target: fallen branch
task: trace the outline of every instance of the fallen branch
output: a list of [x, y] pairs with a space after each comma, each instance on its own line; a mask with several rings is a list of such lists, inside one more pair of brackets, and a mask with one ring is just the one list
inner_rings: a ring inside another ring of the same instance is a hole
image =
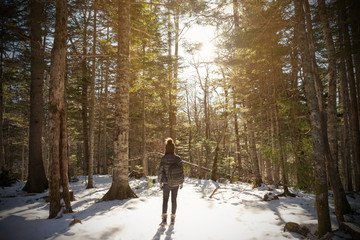
[[[150, 156], [162, 156], [165, 154], [158, 152], [150, 152], [145, 154], [145, 157]], [[192, 163], [182, 160], [182, 163], [191, 167], [199, 168], [197, 167], [200, 167], [196, 164]], [[144, 157], [142, 154], [141, 156], [138, 156], [131, 158], [130, 157], [128, 161], [134, 161], [142, 159]], [[204, 170], [209, 172], [213, 171], [211, 169], [201, 166], [201, 170]]]
[[210, 196], [209, 198], [211, 199], [216, 192], [220, 187], [221, 186], [217, 186], [217, 187]]

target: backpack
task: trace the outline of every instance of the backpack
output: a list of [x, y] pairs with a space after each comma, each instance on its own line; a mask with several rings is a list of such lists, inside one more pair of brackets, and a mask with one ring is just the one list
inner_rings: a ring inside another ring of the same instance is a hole
[[183, 168], [181, 163], [172, 163], [169, 167], [167, 179], [168, 181], [169, 187], [176, 187], [180, 185], [184, 182], [184, 173]]

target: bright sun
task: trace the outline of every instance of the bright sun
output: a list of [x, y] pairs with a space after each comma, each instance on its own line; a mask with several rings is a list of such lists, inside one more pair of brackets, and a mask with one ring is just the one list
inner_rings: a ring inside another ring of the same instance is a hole
[[214, 39], [215, 36], [214, 31], [215, 33], [214, 27], [208, 26], [193, 25], [185, 34], [184, 37], [187, 41], [194, 43], [198, 43], [200, 45], [199, 46], [195, 54], [199, 56], [203, 61], [211, 61], [215, 58], [216, 50], [215, 52]]

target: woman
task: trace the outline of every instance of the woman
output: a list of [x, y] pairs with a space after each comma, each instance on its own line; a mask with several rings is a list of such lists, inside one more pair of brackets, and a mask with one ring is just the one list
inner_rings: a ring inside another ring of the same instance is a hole
[[159, 179], [160, 187], [163, 191], [162, 219], [161, 225], [166, 225], [167, 221], [167, 213], [169, 196], [171, 191], [171, 201], [172, 205], [171, 212], [171, 225], [173, 225], [175, 221], [175, 217], [177, 206], [177, 199], [178, 189], [181, 189], [184, 179], [184, 172], [181, 158], [175, 154], [175, 148], [174, 141], [170, 138], [166, 139], [165, 154], [162, 158], [160, 163], [158, 181]]

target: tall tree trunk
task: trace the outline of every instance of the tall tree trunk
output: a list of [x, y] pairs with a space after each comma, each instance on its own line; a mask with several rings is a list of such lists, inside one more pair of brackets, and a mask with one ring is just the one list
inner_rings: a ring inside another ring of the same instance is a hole
[[176, 5], [175, 9], [174, 22], [175, 32], [174, 41], [174, 69], [172, 82], [173, 82], [172, 88], [173, 94], [172, 92], [172, 97], [171, 104], [172, 102], [171, 111], [171, 122], [173, 126], [171, 136], [175, 142], [177, 135], [177, 115], [176, 117], [177, 111], [177, 96], [178, 86], [177, 88], [178, 80], [179, 56], [178, 52], [179, 52], [179, 21], [180, 13], [179, 15], [180, 8], [179, 10], [179, 5]]
[[213, 164], [212, 169], [211, 176], [211, 180], [216, 181], [217, 181], [217, 177], [218, 163], [218, 157], [220, 149], [219, 144], [220, 146], [220, 142], [218, 142], [215, 149], [214, 156]]
[[94, 145], [95, 136], [94, 132], [95, 128], [95, 118], [94, 114], [95, 102], [95, 91], [96, 69], [96, 56], [95, 58], [96, 52], [96, 35], [97, 37], [96, 29], [97, 21], [96, 23], [97, 17], [97, 3], [98, 2], [94, 1], [94, 19], [93, 40], [93, 55], [92, 74], [90, 86], [90, 96], [89, 117], [89, 166], [88, 183], [87, 188], [92, 188], [94, 187], [93, 182], [94, 160], [94, 153], [95, 143]]
[[356, 81], [356, 89], [358, 96], [357, 102], [358, 108], [358, 112], [360, 112], [360, 20], [359, 16], [360, 8], [360, 4], [358, 0], [349, 0], [351, 1], [346, 1], [349, 5], [349, 14], [351, 30], [352, 40], [352, 51], [354, 62], [355, 73]]
[[[81, 63], [82, 69], [82, 84], [81, 105], [82, 109], [81, 113], [82, 117], [82, 126], [83, 148], [84, 153], [83, 160], [83, 167], [84, 175], [86, 175], [90, 172], [88, 167], [89, 163], [89, 143], [88, 120], [88, 94], [89, 76], [87, 64], [87, 60], [84, 56]], [[83, 44], [83, 56], [87, 55], [87, 29], [88, 25], [86, 15], [84, 17]]]
[[[171, 14], [170, 7], [169, 7], [167, 12], [168, 16], [168, 24], [167, 28], [168, 40], [168, 74], [168, 84], [169, 104], [168, 110], [169, 112], [169, 134], [171, 138], [175, 141], [176, 141], [175, 127], [174, 116], [175, 112], [174, 111], [174, 106], [175, 100], [173, 94], [175, 91], [174, 87], [173, 71], [172, 40], [172, 33]], [[171, 0], [168, 0], [168, 3], [171, 4]]]
[[[273, 184], [272, 169], [271, 158], [268, 156], [264, 156], [266, 157], [265, 162], [265, 182], [268, 184]], [[268, 125], [267, 131], [267, 140], [264, 140], [264, 144], [268, 145], [270, 144], [272, 140], [271, 139], [271, 126]], [[267, 122], [270, 122], [271, 120], [271, 115], [270, 111], [267, 111]]]
[[337, 0], [338, 10], [339, 38], [340, 54], [339, 66], [340, 80], [340, 96], [343, 108], [343, 120], [344, 124], [342, 130], [342, 148], [343, 171], [344, 187], [346, 191], [353, 191], [352, 177], [351, 158], [350, 151], [353, 145], [352, 144], [350, 132], [350, 111], [349, 107], [350, 105], [348, 83], [346, 70], [345, 57], [346, 54], [345, 49], [345, 32], [347, 28], [345, 23], [346, 15], [345, 2], [341, 0]]
[[26, 169], [26, 165], [25, 161], [26, 163], [25, 156], [25, 149], [26, 147], [25, 142], [22, 146], [22, 152], [21, 157], [22, 161], [21, 174], [21, 181], [24, 181], [26, 176], [25, 174], [26, 170], [25, 167]]
[[[188, 148], [189, 160], [192, 164], [193, 160], [192, 147], [192, 125], [191, 116], [189, 100], [189, 92], [187, 88], [185, 88], [186, 94], [186, 100], [187, 114], [187, 118], [189, 127], [188, 140]], [[193, 174], [193, 168], [191, 168], [191, 173], [190, 175], [192, 178]]]
[[51, 55], [50, 80], [49, 105], [49, 129], [50, 149], [49, 154], [51, 170], [50, 171], [50, 186], [49, 190], [50, 194], [50, 201], [49, 218], [55, 218], [60, 212], [67, 213], [72, 212], [70, 201], [68, 175], [67, 137], [66, 128], [65, 88], [65, 76], [66, 53], [67, 48], [66, 44], [67, 38], [67, 0], [59, 0], [56, 2], [55, 31], [54, 43]]
[[107, 109], [108, 103], [108, 83], [109, 73], [108, 75], [109, 60], [106, 60], [106, 67], [105, 72], [106, 70], [105, 79], [105, 88], [103, 110], [104, 123], [103, 130], [103, 141], [102, 139], [103, 145], [103, 149], [104, 153], [103, 156], [103, 165], [104, 171], [103, 169], [103, 174], [107, 174], [108, 173], [107, 166], [107, 115], [108, 107]]
[[335, 213], [339, 224], [344, 221], [343, 215], [351, 210], [351, 208], [347, 200], [341, 181], [338, 169], [338, 150], [337, 121], [336, 90], [336, 80], [337, 76], [336, 69], [336, 54], [329, 23], [328, 20], [328, 15], [326, 11], [325, 0], [318, 0], [318, 7], [324, 36], [327, 50], [329, 75], [329, 86], [327, 112], [327, 121], [328, 143], [326, 137], [324, 140], [325, 145], [329, 144], [330, 156], [326, 157], [327, 163], [328, 178], [334, 194], [335, 208]]
[[259, 163], [257, 155], [256, 146], [255, 135], [253, 123], [251, 121], [253, 120], [248, 120], [248, 130], [247, 135], [248, 133], [249, 147], [249, 154], [251, 161], [252, 165], [252, 169], [254, 176], [253, 187], [260, 187], [263, 182], [261, 176], [259, 167]]
[[323, 84], [320, 78], [320, 73], [319, 75], [318, 67], [316, 62], [315, 49], [313, 36], [312, 25], [312, 20], [311, 16], [309, 3], [308, 0], [304, 1], [305, 10], [306, 22], [307, 34], [311, 63], [315, 89], [318, 97], [318, 100], [320, 112], [324, 112], [325, 107], [323, 95], [324, 90], [323, 89]]
[[[146, 156], [146, 86], [145, 77], [144, 78], [142, 84], [142, 92], [141, 90], [142, 98], [142, 126], [141, 137], [142, 141], [141, 146], [142, 162], [143, 168], [143, 172], [145, 176], [148, 176], [148, 169], [149, 171], [148, 163], [148, 159]], [[143, 52], [142, 53], [144, 57], [146, 54], [146, 43], [145, 40], [142, 44], [142, 48]], [[143, 76], [148, 76], [146, 75], [149, 73], [147, 73], [144, 68], [143, 72]], [[145, 65], [146, 67], [146, 61], [144, 58], [142, 63], [144, 67]]]
[[0, 38], [0, 170], [1, 170], [6, 167], [5, 166], [4, 146], [3, 135], [3, 115], [4, 109], [3, 82], [4, 81], [3, 76], [3, 64], [4, 44], [4, 40], [3, 31], [4, 33], [3, 26], [3, 18], [1, 15], [0, 20], [1, 31]]
[[278, 109], [276, 103], [276, 98], [274, 106], [275, 104], [274, 112], [275, 122], [276, 136], [278, 139], [278, 144], [277, 148], [278, 152], [277, 157], [278, 155], [281, 169], [281, 174], [284, 192], [283, 194], [286, 196], [291, 195], [289, 189], [288, 190], [287, 168], [287, 164], [286, 159], [284, 155], [283, 145], [283, 141], [281, 133], [279, 116], [278, 111]]
[[303, 81], [307, 102], [308, 109], [310, 113], [310, 119], [311, 131], [314, 155], [315, 173], [316, 208], [318, 219], [318, 236], [320, 237], [331, 231], [331, 226], [328, 201], [328, 192], [325, 160], [323, 155], [324, 153], [324, 144], [322, 134], [323, 130], [319, 102], [315, 88], [315, 84], [313, 71], [309, 49], [308, 40], [306, 37], [306, 33], [304, 20], [303, 1], [294, 1], [295, 9], [295, 17], [297, 21], [296, 28], [299, 47], [301, 55], [302, 64], [304, 77]]
[[117, 0], [118, 12], [118, 52], [116, 80], [115, 84], [117, 100], [115, 106], [114, 146], [114, 164], [112, 184], [108, 192], [103, 196], [103, 200], [126, 199], [132, 197], [138, 197], [132, 190], [129, 185], [128, 178], [128, 160], [129, 144], [128, 140], [129, 134], [129, 91], [130, 69], [130, 0]]
[[31, 0], [30, 3], [31, 14], [30, 12], [31, 32], [31, 79], [30, 102], [30, 123], [29, 146], [29, 154], [28, 177], [27, 182], [23, 189], [24, 191], [37, 193], [42, 192], [48, 188], [48, 182], [45, 173], [42, 156], [42, 134], [43, 112], [43, 84], [44, 68], [41, 29], [41, 24], [43, 21], [43, 5], [42, 1]]
[[142, 92], [142, 143], [141, 147], [143, 166], [143, 171], [145, 176], [149, 175], [148, 174], [148, 160], [146, 156], [146, 113], [145, 94], [145, 85], [144, 88]]
[[270, 119], [271, 125], [270, 123], [271, 135], [271, 146], [273, 157], [273, 166], [274, 164], [273, 175], [274, 183], [276, 187], [277, 189], [280, 183], [279, 171], [280, 173], [279, 166], [279, 161], [277, 160], [278, 158], [276, 153], [277, 153], [275, 145], [275, 124], [274, 111], [271, 110], [270, 113]]
[[243, 174], [242, 164], [241, 151], [240, 139], [239, 132], [238, 122], [237, 109], [236, 102], [236, 98], [237, 97], [233, 96], [233, 100], [234, 118], [234, 125], [236, 144], [236, 161], [238, 165], [238, 174], [240, 178]]
[[[350, 90], [350, 111], [351, 137], [353, 158], [352, 158], [354, 166], [355, 184], [355, 191], [360, 191], [360, 140], [359, 119], [357, 101], [356, 85], [355, 81], [353, 59], [352, 60], [351, 42], [348, 30], [347, 24], [344, 25], [347, 27], [344, 32], [345, 48], [346, 53], [345, 58], [347, 70], [349, 90]], [[347, 19], [344, 19], [345, 24]], [[342, 7], [345, 9], [345, 6]]]

